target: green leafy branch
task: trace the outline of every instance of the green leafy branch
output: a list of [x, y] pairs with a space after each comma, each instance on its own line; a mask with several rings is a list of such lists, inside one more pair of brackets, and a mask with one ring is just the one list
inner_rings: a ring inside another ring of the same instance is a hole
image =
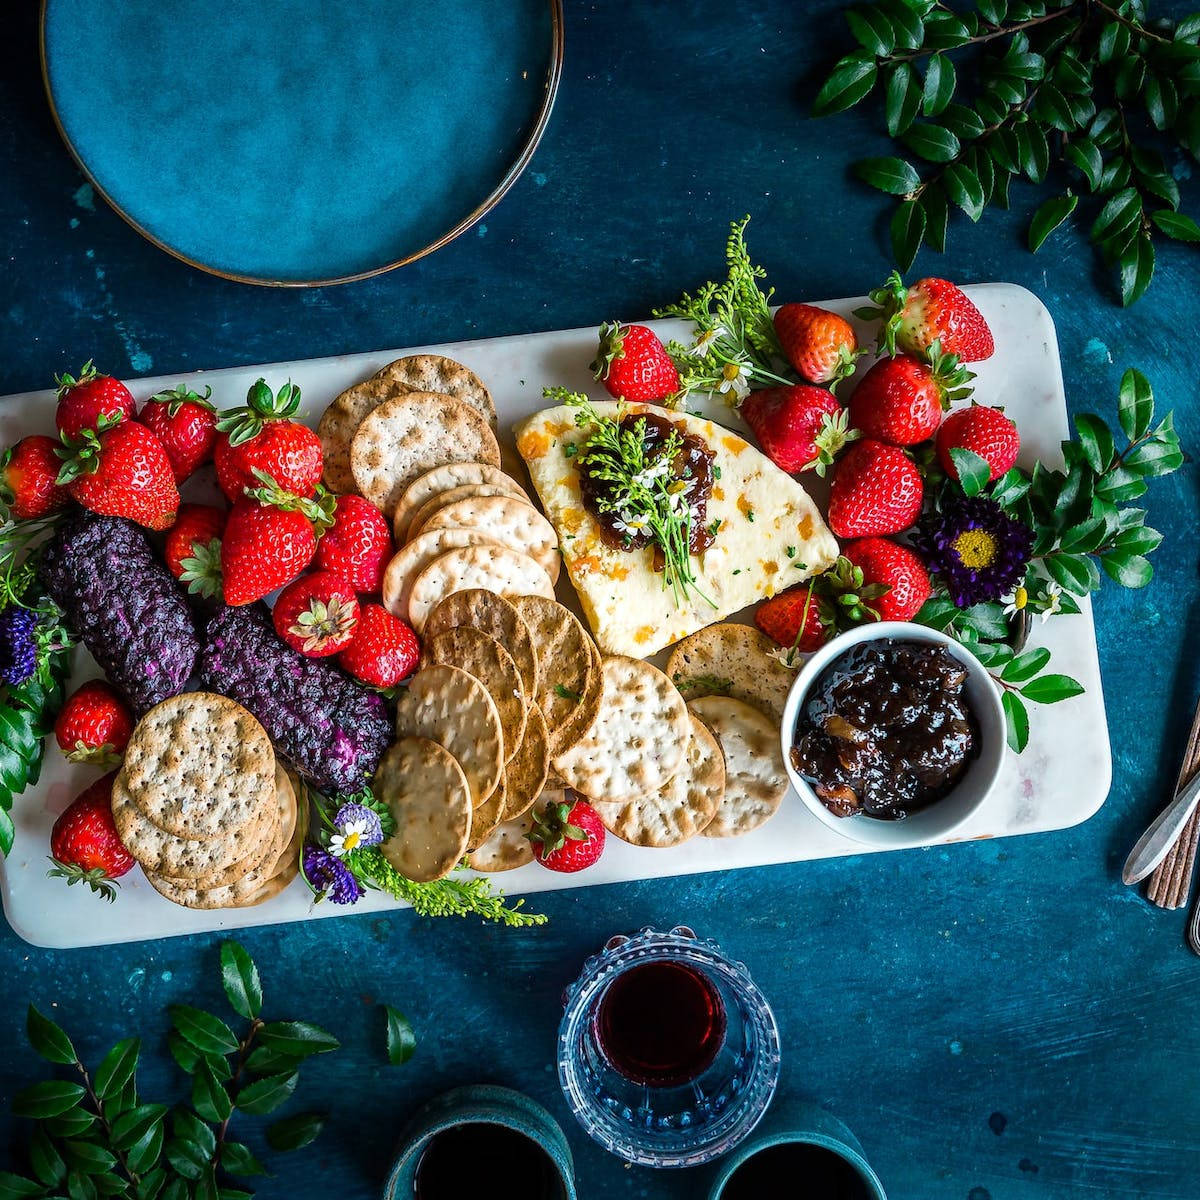
[[[881, 84], [887, 132], [909, 153], [861, 160], [853, 170], [866, 184], [901, 198], [889, 227], [895, 259], [907, 271], [922, 243], [943, 253], [951, 205], [976, 223], [989, 205], [1008, 208], [1010, 181], [1021, 176], [1039, 186], [1054, 178], [1061, 190], [1044, 201], [1032, 215], [1027, 238], [1033, 252], [1078, 208], [1081, 190], [1092, 196], [1090, 236], [1108, 266], [1118, 269], [1122, 302], [1130, 305], [1147, 290], [1155, 268], [1154, 236], [1200, 243], [1200, 225], [1180, 211], [1181, 195], [1163, 155], [1177, 148], [1200, 160], [1200, 12], [1179, 21], [1149, 20], [1142, 0], [1076, 0], [1057, 4], [975, 0], [970, 9], [952, 9], [940, 0], [880, 0], [846, 11], [847, 24], [860, 47], [838, 61], [815, 99], [814, 114], [821, 117], [853, 107]], [[970, 97], [956, 99], [960, 74], [976, 81]]]

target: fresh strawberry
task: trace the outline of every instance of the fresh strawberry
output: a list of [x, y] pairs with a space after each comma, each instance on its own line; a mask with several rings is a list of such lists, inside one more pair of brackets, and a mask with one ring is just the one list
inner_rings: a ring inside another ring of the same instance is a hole
[[755, 622], [760, 629], [781, 646], [804, 653], [811, 653], [820, 647], [835, 632], [831, 615], [818, 594], [814, 582], [809, 582], [780, 593], [764, 601], [755, 612]]
[[587, 801], [569, 790], [566, 801], [546, 804], [538, 813], [534, 827], [526, 836], [531, 842], [536, 860], [544, 867], [561, 873], [574, 873], [593, 865], [604, 851], [606, 829], [597, 812]]
[[919, 471], [901, 449], [875, 440], [862, 440], [849, 448], [837, 465], [832, 482], [828, 516], [830, 529], [838, 538], [851, 538], [898, 533], [912, 526], [920, 512], [923, 498], [923, 484]]
[[845, 444], [859, 436], [856, 430], [848, 429], [848, 413], [826, 388], [796, 384], [752, 391], [742, 402], [739, 411], [756, 436], [763, 450], [778, 467], [791, 474], [811, 468], [823, 476]]
[[874, 364], [858, 384], [850, 400], [850, 420], [865, 436], [897, 446], [914, 445], [933, 437], [950, 402], [970, 395], [969, 381], [974, 377], [953, 356], [942, 353], [935, 347], [928, 356], [901, 355], [883, 358]]
[[68, 491], [56, 482], [62, 466], [57, 450], [60, 444], [49, 436], [33, 435], [22, 439], [6, 451], [0, 461], [0, 502], [7, 518], [17, 521], [31, 520], [43, 517], [64, 507], [69, 501]]
[[853, 373], [860, 352], [854, 331], [850, 324], [838, 314], [808, 304], [790, 303], [780, 307], [774, 317], [775, 329], [787, 359], [803, 378], [814, 384], [834, 384]]
[[662, 402], [680, 390], [678, 372], [664, 345], [653, 331], [642, 325], [622, 325], [616, 322], [606, 322], [600, 327], [598, 353], [590, 366], [595, 378], [601, 381], [612, 397], [639, 403]]
[[338, 497], [333, 515], [333, 525], [319, 540], [315, 565], [343, 577], [357, 591], [365, 595], [381, 591], [383, 575], [393, 551], [390, 527], [385, 517], [374, 505], [360, 496], [345, 495]]
[[116, 887], [114, 881], [133, 868], [135, 861], [120, 840], [113, 819], [111, 794], [116, 772], [112, 772], [93, 783], [81, 793], [59, 817], [51, 828], [50, 847], [54, 867], [46, 873], [51, 877], [65, 878], [68, 884], [85, 883], [94, 891], [111, 901], [115, 899]]
[[411, 627], [378, 604], [362, 604], [357, 628], [348, 647], [341, 652], [338, 661], [345, 670], [362, 681], [378, 688], [391, 688], [415, 672], [420, 656], [419, 642]]
[[879, 347], [890, 354], [898, 350], [915, 354], [930, 350], [938, 342], [943, 353], [954, 355], [963, 362], [978, 362], [990, 358], [994, 352], [994, 338], [986, 321], [972, 301], [954, 283], [938, 278], [923, 278], [906, 289], [898, 272], [893, 272], [884, 286], [869, 293], [871, 300], [881, 307], [856, 310], [856, 315], [868, 320], [883, 318]]
[[58, 403], [55, 418], [58, 433], [73, 441], [77, 440], [87, 431], [98, 431], [102, 425], [111, 426], [135, 416], [136, 404], [133, 396], [125, 385], [111, 376], [98, 374], [91, 360], [84, 365], [77, 378], [67, 373], [55, 378], [58, 388]]
[[75, 443], [68, 442], [59, 452], [66, 460], [58, 477], [59, 484], [65, 484], [71, 497], [84, 507], [101, 514], [123, 517], [154, 530], [166, 529], [174, 522], [180, 500], [170, 462], [159, 439], [145, 426], [133, 420], [124, 421], [103, 431], [85, 430]]
[[247, 405], [224, 413], [218, 418], [214, 457], [219, 486], [231, 502], [240, 498], [246, 489], [257, 487], [256, 471], [271, 476], [281, 489], [302, 497], [313, 497], [323, 469], [323, 455], [320, 440], [312, 429], [290, 418], [298, 408], [301, 393], [299, 388], [288, 381], [274, 394], [264, 380], [260, 379], [248, 390]]
[[319, 570], [295, 580], [282, 591], [275, 603], [272, 615], [276, 632], [290, 647], [309, 657], [324, 657], [338, 653], [348, 646], [355, 634], [360, 612], [354, 589], [343, 579], [329, 571]]
[[188, 587], [189, 592], [206, 597], [219, 596], [221, 589], [221, 538], [229, 515], [226, 510], [211, 505], [184, 503], [180, 506], [176, 521], [166, 535], [164, 550], [166, 562], [173, 575]]
[[998, 408], [976, 404], [949, 414], [939, 431], [936, 446], [939, 463], [950, 478], [958, 480], [958, 473], [950, 451], [957, 449], [970, 451], [984, 460], [990, 468], [990, 478], [994, 481], [1009, 470], [1015, 463], [1020, 447], [1020, 439], [1016, 425]]
[[154, 394], [142, 408], [139, 419], [158, 436], [170, 461], [177, 483], [185, 480], [201, 465], [211, 459], [216, 435], [216, 411], [210, 402], [211, 388], [206, 387], [203, 396], [183, 385]]
[[844, 557], [860, 569], [863, 583], [884, 589], [869, 600], [876, 619], [887, 621], [910, 621], [929, 597], [931, 590], [929, 576], [920, 558], [907, 547], [886, 538], [868, 537], [849, 543], [843, 550]]
[[54, 726], [55, 737], [60, 748], [69, 760], [111, 766], [119, 761], [132, 733], [134, 721], [130, 707], [117, 691], [104, 680], [92, 680], [84, 684], [65, 701]]

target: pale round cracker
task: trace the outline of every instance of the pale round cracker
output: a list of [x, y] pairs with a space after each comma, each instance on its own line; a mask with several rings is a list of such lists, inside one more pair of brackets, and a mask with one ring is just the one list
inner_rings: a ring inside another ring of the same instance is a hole
[[554, 768], [569, 786], [590, 799], [616, 801], [637, 797], [662, 787], [682, 768], [690, 736], [690, 723], [685, 703], [667, 676], [649, 663], [624, 656], [609, 656], [602, 660], [602, 693], [598, 715], [581, 740], [566, 753], [553, 757]]
[[788, 780], [780, 748], [778, 726], [751, 705], [731, 697], [708, 696], [690, 702], [689, 707], [713, 732], [724, 754], [726, 769], [726, 791], [712, 821], [702, 832], [707, 837], [738, 836], [759, 827], [778, 810], [788, 787]]
[[529, 631], [538, 652], [539, 672], [535, 698], [546, 719], [552, 759], [565, 752], [581, 739], [596, 717], [601, 699], [601, 677], [600, 656], [589, 634], [575, 615], [555, 600], [539, 596], [517, 596], [510, 601]]
[[437, 508], [422, 522], [421, 529], [454, 528], [478, 530], [500, 543], [528, 555], [545, 569], [552, 583], [557, 580], [561, 564], [557, 534], [549, 521], [528, 503], [505, 496], [471, 496], [457, 499]]
[[446, 630], [463, 626], [476, 629], [496, 639], [509, 652], [520, 674], [525, 697], [530, 700], [536, 695], [538, 663], [538, 655], [527, 626], [509, 601], [488, 590], [476, 588], [454, 593], [442, 599], [427, 616], [424, 628], [425, 637], [430, 638]]
[[447, 394], [470, 405], [486, 418], [494, 429], [497, 422], [495, 406], [489, 391], [480, 378], [468, 367], [448, 357], [432, 354], [417, 354], [397, 359], [380, 369], [373, 378], [412, 390]]
[[485, 801], [500, 781], [503, 769], [503, 735], [496, 707], [483, 684], [467, 672], [451, 666], [436, 664], [421, 668], [410, 680], [397, 702], [396, 732], [398, 737], [421, 737], [437, 742], [458, 761], [470, 788], [473, 805], [477, 806]]
[[422, 631], [429, 612], [445, 596], [468, 589], [484, 588], [507, 598], [534, 593], [552, 600], [554, 594], [553, 585], [544, 569], [528, 556], [502, 546], [478, 545], [448, 551], [438, 557], [419, 573], [413, 583], [408, 602], [409, 621], [418, 632]]
[[510, 487], [493, 483], [470, 483], [456, 486], [432, 496], [423, 503], [412, 513], [407, 526], [407, 537], [414, 537], [425, 528], [426, 523], [431, 516], [446, 505], [471, 496], [495, 497], [504, 496], [517, 502], [533, 506], [527, 495], [514, 495], [515, 484]]
[[396, 822], [396, 832], [381, 844], [381, 853], [402, 876], [415, 882], [430, 882], [451, 873], [464, 854], [471, 825], [472, 801], [467, 779], [455, 757], [436, 742], [422, 737], [403, 737], [386, 751], [373, 778], [374, 796], [387, 804]]
[[545, 787], [549, 768], [549, 746], [545, 721], [539, 708], [530, 705], [523, 739], [514, 758], [505, 767], [506, 806], [503, 819], [507, 821], [518, 817], [530, 809]]
[[271, 742], [259, 722], [240, 704], [212, 693], [189, 692], [165, 700], [147, 712], [135, 728], [126, 750], [122, 772], [125, 787], [136, 805], [156, 826], [181, 838], [198, 840], [228, 836], [231, 831], [243, 829], [258, 812], [264, 796], [274, 795], [275, 757]]
[[358, 491], [390, 517], [407, 485], [432, 468], [446, 462], [477, 461], [500, 465], [500, 449], [491, 427], [475, 408], [449, 396], [426, 392], [412, 392], [384, 401], [364, 418], [355, 433], [350, 448], [351, 471]]
[[327, 407], [318, 424], [317, 431], [323, 449], [323, 480], [334, 493], [355, 492], [355, 484], [350, 465], [350, 446], [354, 435], [364, 418], [384, 401], [414, 389], [398, 383], [374, 377], [346, 389]]
[[468, 853], [482, 844], [501, 821], [505, 810], [505, 785], [503, 775], [498, 786], [483, 804], [473, 809], [470, 830], [468, 837]]
[[796, 674], [770, 652], [777, 645], [756, 627], [726, 622], [702, 629], [676, 645], [667, 662], [666, 671], [687, 701], [709, 695], [728, 695], [750, 704], [778, 722], [782, 719], [784, 703]]
[[659, 848], [680, 844], [703, 830], [712, 820], [724, 795], [725, 787], [725, 769], [722, 751], [716, 739], [700, 719], [693, 714], [691, 718], [691, 738], [683, 767], [663, 788], [624, 802], [593, 801], [593, 806], [608, 830], [621, 840], [634, 845]]
[[382, 586], [382, 603], [389, 612], [403, 620], [408, 620], [409, 600], [416, 577], [438, 557], [450, 550], [479, 545], [499, 545], [477, 531], [441, 529], [414, 538], [396, 552], [385, 570]]
[[526, 835], [533, 830], [534, 820], [530, 813], [516, 819], [497, 825], [482, 844], [467, 856], [468, 866], [481, 873], [496, 873], [516, 869], [532, 862], [534, 857], [532, 845]]
[[466, 671], [482, 683], [495, 703], [501, 726], [506, 763], [516, 755], [524, 735], [526, 724], [526, 702], [519, 673], [512, 658], [496, 639], [471, 628], [456, 628], [425, 639], [424, 652], [430, 662], [454, 666]]
[[408, 535], [412, 518], [421, 507], [436, 496], [469, 485], [485, 485], [509, 489], [508, 494], [528, 500], [528, 495], [522, 487], [501, 469], [485, 463], [464, 462], [443, 464], [422, 474], [406, 488], [397, 505], [393, 518], [394, 535], [401, 540]]

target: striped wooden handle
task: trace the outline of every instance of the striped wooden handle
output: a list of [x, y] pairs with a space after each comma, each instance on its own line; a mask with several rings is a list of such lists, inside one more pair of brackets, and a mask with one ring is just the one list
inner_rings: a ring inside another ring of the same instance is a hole
[[[1188, 899], [1194, 867], [1200, 842], [1200, 808], [1193, 815], [1165, 859], [1149, 878], [1146, 897], [1157, 906], [1167, 909], [1175, 909], [1185, 906]], [[1176, 794], [1200, 768], [1200, 705], [1198, 703], [1176, 785]]]

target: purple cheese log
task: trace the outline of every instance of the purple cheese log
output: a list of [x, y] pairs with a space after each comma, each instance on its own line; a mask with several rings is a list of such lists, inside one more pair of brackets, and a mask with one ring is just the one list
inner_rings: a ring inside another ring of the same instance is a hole
[[139, 715], [163, 700], [184, 691], [195, 666], [200, 647], [193, 616], [183, 592], [140, 528], [121, 518], [97, 515], [81, 508], [66, 514], [43, 550], [39, 575], [50, 596], [63, 609], [66, 627], [87, 647], [111, 683], [123, 692]]
[[304, 657], [277, 636], [267, 609], [257, 605], [223, 608], [208, 622], [200, 666], [202, 685], [239, 702], [261, 722], [279, 753], [319, 790], [333, 794], [350, 794], [368, 784], [394, 734], [380, 695], [360, 685], [325, 660]]

